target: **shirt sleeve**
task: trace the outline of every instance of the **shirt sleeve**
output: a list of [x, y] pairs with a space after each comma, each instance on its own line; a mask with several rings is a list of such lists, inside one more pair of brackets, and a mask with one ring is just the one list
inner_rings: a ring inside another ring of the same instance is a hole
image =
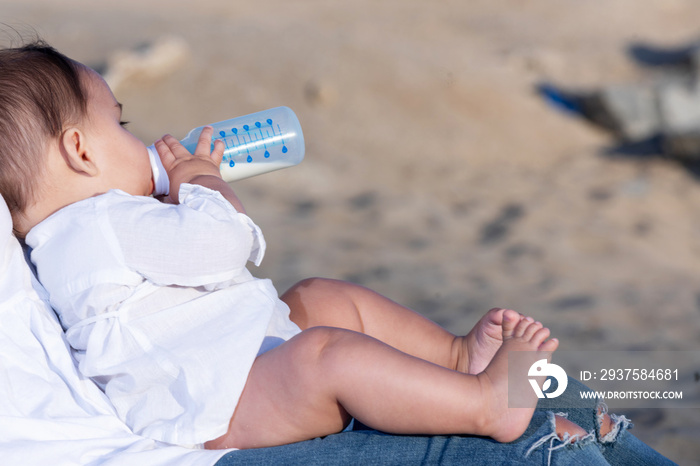
[[111, 227], [121, 248], [127, 266], [137, 271], [146, 278], [159, 285], [202, 286], [210, 288], [219, 283], [229, 283], [243, 275], [247, 260], [259, 265], [264, 255], [265, 241], [259, 227], [246, 215], [238, 212], [220, 193], [198, 185], [182, 184], [179, 195], [180, 204], [175, 205], [152, 202], [129, 202], [115, 204], [108, 213]]

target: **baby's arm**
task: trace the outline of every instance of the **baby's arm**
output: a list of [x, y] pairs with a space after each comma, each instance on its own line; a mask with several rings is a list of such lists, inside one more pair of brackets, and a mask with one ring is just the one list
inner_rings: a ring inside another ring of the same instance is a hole
[[215, 141], [214, 148], [210, 153], [213, 130], [212, 126], [206, 126], [201, 133], [194, 154], [190, 153], [177, 139], [170, 135], [166, 135], [155, 143], [156, 148], [170, 180], [170, 200], [174, 203], [179, 203], [178, 194], [181, 183], [197, 184], [219, 192], [229, 201], [238, 212], [245, 213], [243, 206], [231, 187], [222, 179], [219, 167], [223, 156], [224, 148], [223, 142], [219, 140]]

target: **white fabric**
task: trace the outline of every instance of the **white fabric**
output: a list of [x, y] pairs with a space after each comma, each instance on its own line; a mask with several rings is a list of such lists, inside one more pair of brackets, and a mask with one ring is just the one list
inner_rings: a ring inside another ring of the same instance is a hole
[[152, 198], [130, 195], [116, 190], [69, 205], [34, 227], [25, 238], [40, 281], [49, 292], [49, 301], [58, 314], [82, 374], [92, 378], [104, 390], [119, 415], [135, 433], [171, 444], [195, 445], [225, 434], [251, 367], [265, 340], [264, 350], [291, 337], [300, 331], [288, 318], [289, 312], [269, 280], [255, 279], [245, 267], [248, 259], [259, 265], [266, 246], [259, 228], [245, 215], [236, 211], [219, 193], [200, 186], [182, 184], [179, 205], [164, 204]]
[[75, 369], [66, 340], [52, 310], [42, 298], [41, 288], [34, 280], [18, 242], [11, 233], [11, 219], [4, 201], [0, 199], [0, 463], [10, 465], [37, 466], [53, 465], [62, 466], [82, 465], [211, 466], [226, 452], [221, 451], [193, 450], [161, 443], [135, 435], [117, 416], [106, 398], [96, 385], [84, 377]]

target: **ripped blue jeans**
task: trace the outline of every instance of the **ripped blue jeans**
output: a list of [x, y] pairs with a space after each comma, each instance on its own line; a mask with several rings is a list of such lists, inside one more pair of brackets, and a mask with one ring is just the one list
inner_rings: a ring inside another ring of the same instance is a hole
[[[570, 378], [567, 389], [563, 394], [554, 399], [543, 399], [538, 403], [537, 410], [527, 430], [517, 442], [525, 442], [530, 445], [525, 455], [525, 464], [530, 464], [530, 456], [537, 453], [537, 457], [532, 464], [555, 465], [577, 465], [581, 464], [622, 465], [671, 465], [675, 464], [645, 444], [627, 430], [633, 425], [625, 416], [608, 413], [611, 421], [611, 430], [602, 436], [600, 429], [603, 416], [607, 413], [607, 406], [602, 402], [592, 399], [582, 399], [579, 392], [590, 391], [587, 387], [577, 380]], [[566, 418], [583, 428], [587, 433], [579, 438], [570, 438], [566, 435], [561, 440], [555, 432], [555, 414]]]
[[[612, 430], [601, 439], [600, 420], [606, 409], [594, 399], [582, 400], [578, 392], [589, 389], [575, 379], [569, 379], [568, 390], [558, 398], [541, 400], [528, 428], [518, 440], [508, 443], [500, 443], [490, 438], [471, 436], [423, 436], [391, 435], [372, 430], [359, 429], [284, 446], [231, 452], [225, 455], [217, 462], [216, 466], [283, 464], [304, 466], [373, 464], [384, 465], [508, 465], [512, 464], [545, 465], [670, 465], [675, 464], [626, 431], [632, 424], [624, 417], [611, 414]], [[582, 427], [587, 433], [584, 437], [573, 439], [560, 439], [555, 432], [555, 413], [563, 416]]]

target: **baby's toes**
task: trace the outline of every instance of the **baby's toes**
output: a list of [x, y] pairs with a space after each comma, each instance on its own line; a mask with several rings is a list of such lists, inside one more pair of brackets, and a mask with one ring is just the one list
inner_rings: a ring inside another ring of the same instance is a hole
[[544, 327], [540, 324], [539, 328], [536, 328], [532, 334], [529, 339], [532, 344], [538, 347], [550, 336], [550, 330], [546, 327]]
[[[523, 334], [523, 338], [527, 339], [528, 340], [532, 340], [535, 335], [539, 330], [543, 329], [543, 325], [539, 322], [534, 322], [529, 325], [528, 325]], [[540, 341], [535, 344], [539, 345]]]
[[533, 319], [530, 317], [522, 317], [518, 322], [513, 332], [513, 336], [518, 337], [522, 337], [529, 326], [533, 323]]
[[504, 339], [512, 337], [514, 335], [514, 331], [516, 327], [520, 321], [520, 314], [512, 310], [504, 310], [502, 317], [502, 333]]
[[[537, 351], [553, 352], [557, 349], [559, 344], [559, 340], [555, 338], [547, 340], [540, 344]], [[547, 330], [546, 336], [542, 340], [546, 339], [549, 334], [548, 329], [544, 328], [539, 331]]]
[[[488, 322], [498, 324], [496, 325], [501, 325], [503, 321], [503, 314], [509, 310], [502, 308], [495, 307], [491, 309], [486, 313], [485, 317]], [[510, 310], [513, 314], [515, 311]]]

